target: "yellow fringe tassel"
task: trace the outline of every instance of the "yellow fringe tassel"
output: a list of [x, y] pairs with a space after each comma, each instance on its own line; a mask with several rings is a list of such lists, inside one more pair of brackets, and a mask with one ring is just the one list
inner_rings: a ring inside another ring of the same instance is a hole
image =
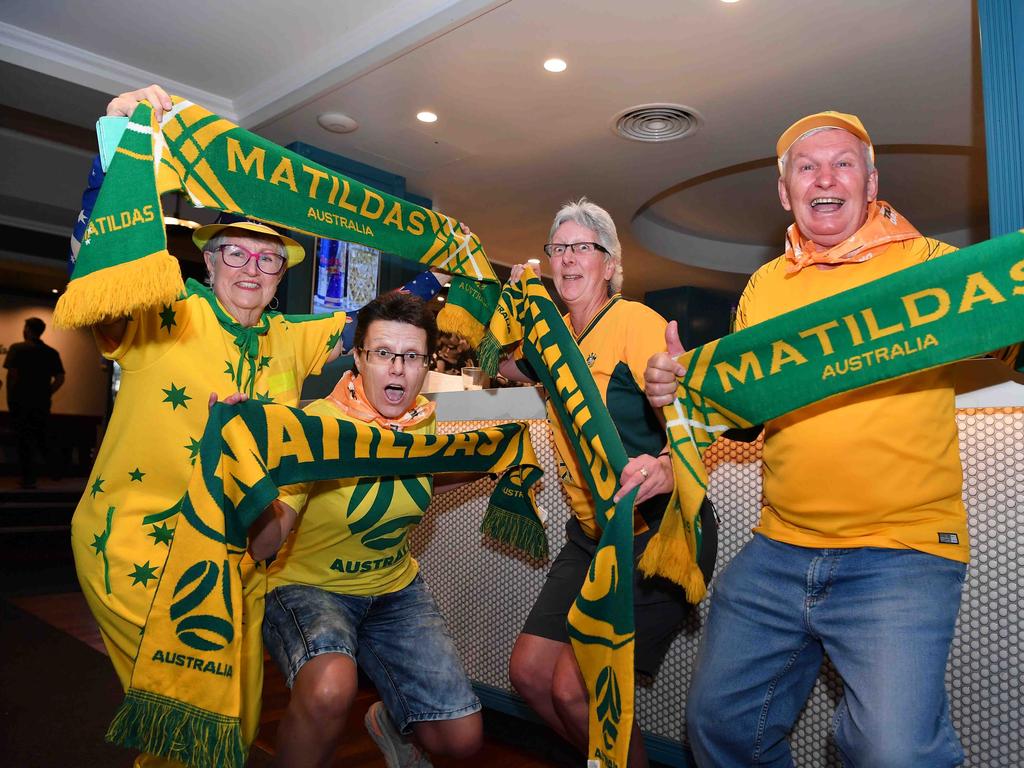
[[457, 334], [467, 339], [474, 349], [478, 347], [484, 335], [485, 329], [481, 323], [463, 308], [450, 304], [446, 304], [439, 313], [437, 319], [438, 328], [443, 332]]
[[[665, 529], [669, 519], [667, 515], [662, 524], [662, 529], [650, 539], [638, 564], [639, 570], [649, 577], [660, 576], [679, 584], [685, 591], [688, 602], [696, 604], [703, 598], [706, 592], [706, 588], [703, 575], [690, 553], [687, 543], [681, 536], [676, 536]], [[668, 525], [668, 527], [682, 527]]]
[[56, 327], [67, 328], [83, 327], [127, 316], [140, 310], [173, 303], [184, 290], [179, 263], [168, 251], [162, 250], [132, 261], [98, 270], [82, 277], [72, 279], [65, 293], [59, 299], [54, 315]]

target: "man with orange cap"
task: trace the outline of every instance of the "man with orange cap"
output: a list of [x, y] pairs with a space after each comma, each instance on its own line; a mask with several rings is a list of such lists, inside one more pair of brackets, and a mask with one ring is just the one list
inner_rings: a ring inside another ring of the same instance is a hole
[[[949, 367], [929, 370], [855, 390], [768, 421], [764, 426], [762, 512], [753, 537], [718, 577], [687, 703], [687, 731], [699, 766], [793, 765], [787, 737], [815, 682], [825, 652], [844, 680], [844, 693], [833, 720], [835, 741], [845, 766], [957, 766], [965, 757], [951, 722], [944, 677], [969, 556], [952, 378]], [[877, 199], [878, 179], [870, 137], [857, 116], [825, 111], [800, 119], [784, 132], [777, 143], [779, 200], [795, 221], [787, 230], [785, 254], [756, 270], [740, 299], [735, 326], [742, 329], [955, 250], [921, 234], [889, 204]], [[668, 352], [652, 357], [645, 375], [647, 397], [656, 408], [672, 402], [680, 369], [674, 358], [683, 350], [670, 326]]]

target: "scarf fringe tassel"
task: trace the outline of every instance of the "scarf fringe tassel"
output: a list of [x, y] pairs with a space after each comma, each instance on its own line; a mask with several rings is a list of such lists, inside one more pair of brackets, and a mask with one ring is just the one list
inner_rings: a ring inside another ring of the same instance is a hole
[[156, 694], [130, 689], [114, 718], [106, 735], [107, 741], [146, 753], [178, 761], [191, 768], [244, 768], [248, 751], [243, 741], [238, 719], [220, 715]]
[[176, 258], [165, 250], [152, 253], [142, 258], [108, 267], [71, 280], [66, 291], [59, 299], [54, 315], [55, 326], [62, 328], [84, 327], [127, 316], [142, 309], [173, 303], [184, 290], [179, 264]]
[[474, 349], [479, 345], [484, 334], [484, 327], [481, 322], [465, 309], [450, 303], [446, 303], [437, 316], [437, 325], [442, 332], [457, 334], [467, 339]]
[[481, 531], [486, 535], [500, 542], [508, 544], [534, 558], [547, 559], [549, 552], [548, 545], [543, 526], [536, 518], [531, 519], [523, 515], [510, 512], [494, 505], [489, 504], [481, 525]]
[[497, 375], [502, 348], [499, 342], [491, 332], [487, 331], [480, 342], [477, 348], [477, 356], [480, 366], [487, 375], [491, 377]]
[[639, 569], [649, 577], [660, 576], [680, 585], [685, 591], [687, 599], [690, 603], [696, 604], [705, 596], [706, 588], [703, 575], [690, 553], [689, 548], [684, 539], [666, 534], [660, 531], [650, 539], [638, 564]]

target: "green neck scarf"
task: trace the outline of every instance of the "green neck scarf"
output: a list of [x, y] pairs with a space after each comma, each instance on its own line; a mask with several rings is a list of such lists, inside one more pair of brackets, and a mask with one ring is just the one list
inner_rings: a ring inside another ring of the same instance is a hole
[[188, 101], [173, 96], [174, 107], [158, 122], [148, 102], [139, 103], [115, 153], [88, 225], [71, 281], [54, 314], [57, 322], [66, 327], [84, 326], [170, 302], [183, 290], [178, 262], [168, 253], [160, 195], [173, 190], [187, 193], [194, 205], [249, 216], [299, 232], [367, 245], [455, 275], [440, 321], [441, 325], [478, 343], [496, 301], [500, 286], [477, 237], [463, 235], [457, 223], [445, 215], [373, 189], [270, 142]]
[[[254, 398], [255, 377], [258, 369], [260, 337], [268, 332], [270, 325], [270, 317], [276, 313], [262, 312], [258, 325], [252, 326], [244, 326], [237, 322], [223, 306], [211, 289], [190, 278], [186, 282], [186, 294], [200, 297], [207, 302], [222, 328], [232, 336], [234, 344], [239, 349], [239, 357], [235, 367], [235, 381], [237, 389]], [[243, 376], [243, 369], [248, 370]]]
[[602, 531], [592, 566], [568, 616], [570, 640], [587, 688], [589, 700], [589, 755], [607, 766], [625, 766], [634, 715], [634, 702], [633, 525], [634, 490], [616, 504], [612, 499], [618, 488], [618, 479], [627, 464], [627, 454], [599, 390], [576, 342], [539, 278], [528, 268], [519, 283], [504, 286], [494, 316], [479, 349], [481, 364], [491, 375], [496, 371], [501, 348], [522, 341], [522, 353], [537, 374], [574, 451], [595, 504], [596, 520]]
[[218, 404], [212, 408], [186, 494], [173, 511], [176, 522], [173, 539], [146, 622], [127, 693], [106, 737], [116, 743], [200, 768], [242, 768], [248, 747], [242, 740], [240, 722], [244, 702], [260, 696], [260, 691], [242, 690], [240, 665], [263, 661], [242, 658], [242, 629], [247, 617], [262, 615], [254, 603], [264, 598], [259, 589], [243, 594], [239, 565], [245, 551], [248, 528], [286, 484], [355, 477], [384, 477], [455, 472], [504, 472], [491, 496], [490, 511], [514, 518], [530, 519], [542, 538], [543, 532], [536, 514], [533, 486], [541, 475], [525, 423], [502, 424], [482, 430], [446, 435], [417, 435], [378, 428], [365, 423], [315, 416], [281, 405], [264, 405], [250, 401], [233, 406]]

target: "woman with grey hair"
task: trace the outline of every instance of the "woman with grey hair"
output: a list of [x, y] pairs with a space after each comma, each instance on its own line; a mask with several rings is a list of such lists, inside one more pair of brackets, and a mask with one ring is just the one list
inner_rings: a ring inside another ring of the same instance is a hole
[[[624, 299], [619, 293], [622, 283], [621, 246], [610, 214], [585, 198], [564, 205], [555, 217], [545, 249], [558, 295], [569, 309], [565, 319], [591, 371], [630, 459], [622, 478], [624, 486], [640, 485], [634, 515], [634, 558], [638, 560], [652, 535], [657, 531], [674, 485], [663, 422], [646, 401], [643, 376], [649, 356], [665, 350], [666, 321], [644, 304]], [[513, 686], [554, 731], [583, 751], [588, 745], [588, 693], [570, 645], [567, 630], [567, 615], [583, 584], [601, 535], [592, 499], [570, 443], [549, 404], [548, 418], [561, 464], [561, 478], [568, 495], [572, 513], [566, 526], [567, 542], [551, 566], [546, 581], [516, 641], [508, 669]], [[666, 580], [645, 578], [637, 571], [634, 578], [635, 660], [638, 678], [652, 679], [689, 609], [682, 588]], [[511, 380], [533, 381], [535, 377], [525, 361], [514, 357], [502, 361], [501, 372]], [[647, 766], [647, 757], [636, 725], [630, 744], [630, 766]], [[713, 537], [713, 514], [704, 515], [705, 531]], [[524, 266], [513, 266], [511, 280], [520, 280]]]
[[[623, 277], [621, 246], [619, 242], [615, 225], [607, 211], [588, 200], [585, 196], [576, 201], [565, 204], [555, 216], [549, 235], [551, 250], [564, 252], [555, 241], [560, 228], [566, 224], [575, 224], [591, 231], [596, 242], [596, 250], [604, 254], [604, 262], [613, 268], [607, 280], [607, 297], [621, 292]], [[545, 252], [552, 258], [552, 254], [546, 245]]]

